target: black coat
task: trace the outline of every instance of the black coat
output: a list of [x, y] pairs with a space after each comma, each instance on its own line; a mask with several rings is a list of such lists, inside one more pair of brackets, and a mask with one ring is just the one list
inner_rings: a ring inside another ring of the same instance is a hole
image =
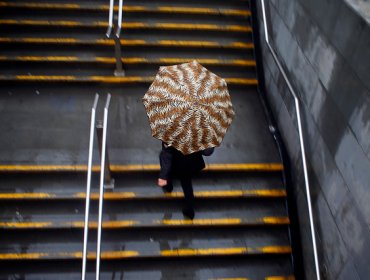
[[184, 155], [179, 151], [172, 147], [166, 147], [162, 142], [162, 149], [159, 156], [160, 160], [160, 164], [161, 168], [159, 178], [167, 180], [173, 177], [190, 177], [199, 172], [205, 168], [205, 163], [202, 155], [211, 155], [213, 152], [213, 148], [203, 151], [196, 152], [188, 155]]

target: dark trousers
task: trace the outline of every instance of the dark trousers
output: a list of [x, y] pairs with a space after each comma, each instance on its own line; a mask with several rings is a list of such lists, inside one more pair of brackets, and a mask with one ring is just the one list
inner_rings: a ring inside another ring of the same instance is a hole
[[[179, 178], [183, 190], [185, 202], [184, 208], [189, 209], [193, 209], [194, 207], [194, 197], [193, 190], [192, 181], [191, 177], [189, 177], [183, 176]], [[168, 184], [163, 188], [165, 192], [171, 192], [173, 189], [173, 185], [171, 179]]]

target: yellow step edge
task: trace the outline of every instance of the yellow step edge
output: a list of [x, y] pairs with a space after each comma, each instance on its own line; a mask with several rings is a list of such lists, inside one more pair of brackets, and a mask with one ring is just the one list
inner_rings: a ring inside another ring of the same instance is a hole
[[249, 163], [244, 164], [211, 164], [207, 165], [205, 170], [212, 171], [282, 171], [283, 169], [283, 165], [279, 163], [268, 163], [270, 164], [262, 163], [253, 164], [251, 163]]
[[[240, 218], [225, 218], [197, 219], [190, 220], [184, 219], [171, 219], [155, 220], [145, 223], [135, 220], [107, 221], [103, 221], [102, 226], [105, 229], [111, 229], [128, 228], [142, 226], [150, 226], [154, 227], [159, 226], [171, 226], [175, 227], [182, 226], [236, 226], [245, 225], [249, 226], [260, 225], [289, 225], [289, 217], [264, 217], [253, 220], [244, 220]], [[82, 229], [84, 226], [84, 221], [62, 222], [58, 223], [50, 222], [0, 222], [0, 228], [7, 229], [36, 229], [61, 228], [71, 228]], [[97, 228], [97, 221], [89, 221], [89, 228], [93, 229]]]
[[207, 280], [250, 280], [250, 278], [246, 278], [242, 277], [242, 278], [240, 277], [236, 277], [238, 278], [211, 278]]
[[250, 249], [246, 247], [241, 247], [239, 248], [223, 248], [191, 249], [182, 249], [164, 250], [160, 251], [161, 256], [170, 257], [185, 256], [189, 256], [220, 255], [236, 255], [249, 253]]
[[154, 221], [158, 224], [161, 225], [174, 226], [195, 225], [201, 225], [205, 226], [207, 225], [220, 226], [225, 225], [223, 226], [230, 225], [238, 225], [242, 224], [242, 220], [239, 218], [222, 218], [218, 219], [203, 219], [183, 220], [166, 220], [168, 219]]
[[[251, 12], [248, 10], [223, 9], [221, 9], [201, 8], [183, 7], [176, 7], [163, 6], [152, 10], [168, 13], [174, 13], [195, 14], [200, 14], [217, 15], [222, 14], [220, 15], [240, 16], [247, 17], [251, 16]], [[153, 11], [149, 9], [148, 9], [148, 11]]]
[[257, 251], [259, 251], [263, 253], [276, 254], [288, 254], [292, 252], [292, 250], [290, 246], [264, 246], [266, 247], [261, 247], [257, 248]]
[[[141, 224], [140, 223], [139, 221], [129, 220], [127, 221], [106, 221], [102, 223], [102, 228], [107, 229], [127, 228], [133, 227]], [[84, 222], [82, 221], [77, 221], [75, 222], [68, 222], [64, 223], [65, 226], [73, 228], [83, 228], [84, 226]], [[91, 221], [93, 222], [89, 222], [89, 228], [96, 229], [98, 226], [97, 222]]]
[[[254, 44], [252, 43], [235, 42], [228, 44], [224, 45], [217, 42], [205, 41], [190, 41], [168, 40], [161, 40], [150, 42], [143, 40], [129, 40], [121, 39], [120, 42], [122, 46], [142, 46], [165, 47], [171, 46], [174, 47], [192, 47], [223, 48], [246, 49], [254, 49]], [[114, 39], [100, 39], [87, 41], [74, 38], [14, 38], [0, 37], [0, 43], [14, 43], [37, 44], [73, 44], [71, 45], [80, 44], [96, 45], [109, 46], [114, 46]]]
[[[150, 8], [143, 6], [134, 6], [126, 5], [122, 8], [124, 12], [148, 12], [171, 13], [188, 14], [223, 15], [247, 17], [251, 16], [251, 12], [248, 10], [224, 9], [199, 8], [185, 7], [180, 7], [162, 6], [158, 7]], [[78, 10], [92, 10], [109, 11], [109, 5], [88, 6], [84, 6], [76, 4], [67, 4], [45, 3], [18, 3], [0, 2], [0, 7], [20, 8], [37, 9], [55, 9]], [[115, 6], [113, 10], [118, 11], [118, 6]]]
[[270, 277], [266, 277], [265, 280], [295, 280], [295, 277], [293, 276], [268, 276]]
[[253, 79], [237, 78], [225, 78], [225, 79], [228, 84], [245, 85], [258, 85], [258, 81], [257, 79]]
[[6, 228], [11, 229], [9, 228], [20, 229], [25, 229], [29, 228], [30, 229], [34, 229], [39, 228], [37, 229], [49, 228], [53, 226], [53, 223], [51, 222], [0, 222], [0, 227], [2, 228]]
[[[0, 61], [11, 61], [30, 62], [41, 62], [46, 61], [65, 62], [75, 62], [80, 60], [80, 58], [75, 56], [22, 56], [10, 57], [0, 56]], [[113, 57], [113, 62], [115, 62]]]
[[[247, 66], [252, 67], [256, 66], [256, 62], [252, 60], [228, 60], [214, 59], [190, 58], [186, 59], [182, 58], [170, 58], [148, 59], [141, 57], [132, 57], [128, 58], [122, 58], [122, 62], [125, 64], [177, 64], [189, 62], [195, 60], [204, 65], [234, 66]], [[96, 57], [89, 59], [83, 59], [79, 57], [75, 56], [16, 56], [14, 57], [0, 56], [0, 61], [8, 61], [12, 62], [16, 61], [23, 62], [98, 62], [110, 64], [115, 64], [115, 58], [111, 57]]]
[[[87, 171], [87, 165], [0, 165], [0, 172], [83, 172]], [[262, 163], [258, 164], [247, 163], [243, 164], [212, 164], [206, 165], [205, 171], [230, 171], [234, 172], [241, 171], [239, 172], [257, 171], [262, 172], [279, 171], [283, 171], [283, 165], [279, 163], [270, 163], [264, 164]], [[110, 168], [112, 172], [126, 172], [157, 171], [161, 170], [159, 164], [135, 165], [117, 165], [111, 164]], [[100, 166], [96, 165], [92, 167], [92, 171], [96, 172], [100, 171]]]
[[[154, 79], [154, 77], [130, 76], [123, 77], [109, 76], [62, 76], [28, 75], [18, 75], [12, 76], [0, 75], [0, 80], [7, 81], [32, 82], [32, 81], [36, 82], [40, 81], [49, 82], [86, 82], [111, 83], [123, 84], [138, 83], [151, 83]], [[258, 85], [258, 79], [238, 78], [225, 78], [226, 82], [230, 85], [236, 85], [253, 86]]]
[[284, 224], [286, 225], [290, 224], [290, 221], [288, 217], [265, 217], [260, 221], [264, 224], [275, 225], [280, 225]]
[[[176, 30], [189, 30], [212, 31], [239, 32], [251, 33], [253, 29], [249, 26], [231, 25], [201, 24], [177, 23], [155, 23], [151, 24], [140, 22], [122, 22], [122, 29], [153, 29]], [[76, 27], [107, 28], [109, 23], [105, 22], [90, 22], [68, 21], [35, 20], [22, 20], [4, 19], [0, 21], [0, 25], [32, 26], [44, 26], [67, 27]]]
[[80, 9], [81, 7], [81, 5], [75, 4], [60, 4], [52, 3], [54, 4], [48, 3], [14, 3], [4, 2], [0, 2], [0, 7], [20, 8], [39, 9], [37, 8], [48, 9]]
[[0, 25], [13, 25], [44, 26], [51, 26], [72, 27], [102, 27], [107, 28], [109, 23], [105, 22], [92, 22], [86, 23], [74, 21], [60, 21], [38, 20], [12, 20], [9, 19], [5, 20], [0, 20]]
[[[4, 253], [0, 254], [0, 260], [28, 260], [49, 259], [82, 259], [82, 252], [60, 252], [58, 253]], [[139, 252], [135, 251], [109, 251], [107, 252], [101, 252], [101, 260], [107, 260], [118, 259], [135, 257], [139, 256]], [[88, 252], [87, 257], [89, 259], [96, 259], [96, 252]]]
[[[195, 191], [194, 193], [195, 197], [200, 198], [215, 198], [219, 197], [222, 198], [233, 197], [237, 198], [248, 197], [252, 196], [255, 197], [286, 197], [286, 190], [211, 190], [209, 191]], [[63, 194], [59, 195], [54, 193], [0, 193], [0, 200], [12, 200], [25, 199], [29, 200], [36, 199], [58, 199], [58, 197], [63, 197], [81, 199], [86, 199], [86, 192], [79, 192], [64, 196]], [[174, 198], [183, 197], [183, 192], [173, 192], [169, 194], [159, 194], [151, 196], [142, 195], [131, 192], [105, 192], [104, 195], [104, 199], [109, 200], [134, 199], [132, 198], [161, 198], [159, 197]], [[99, 193], [91, 193], [90, 199], [97, 200], [99, 197]]]
[[[269, 252], [260, 248], [257, 249], [245, 247], [237, 247], [233, 248], [203, 248], [197, 249], [183, 248], [168, 250], [162, 250], [152, 253], [154, 254], [143, 253], [141, 254], [137, 251], [105, 251], [101, 252], [101, 260], [111, 260], [138, 257], [180, 257], [203, 256], [232, 255], [242, 255], [260, 253], [265, 254], [269, 254]], [[82, 252], [68, 252], [46, 253], [40, 253], [0, 253], [0, 260], [10, 260], [55, 259], [82, 259]], [[274, 253], [286, 254], [288, 253], [288, 246], [273, 246], [276, 249]], [[96, 259], [96, 252], [88, 252], [87, 257], [89, 260]]]
[[[295, 277], [293, 276], [269, 276], [264, 278], [266, 280], [295, 280]], [[212, 278], [207, 280], [251, 280], [248, 278], [242, 278], [238, 277], [236, 278]]]

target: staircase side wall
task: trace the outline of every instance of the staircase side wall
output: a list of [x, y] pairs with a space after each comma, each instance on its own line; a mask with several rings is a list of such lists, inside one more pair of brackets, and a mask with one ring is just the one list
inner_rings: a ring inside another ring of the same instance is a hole
[[[266, 0], [268, 24], [272, 44], [280, 59], [300, 99], [309, 168], [313, 207], [321, 269], [323, 279], [368, 279], [370, 272], [368, 261], [370, 257], [370, 114], [370, 26], [369, 22], [370, 4], [364, 1], [342, 0]], [[294, 101], [264, 41], [264, 32], [262, 19], [261, 2], [257, 0], [258, 16], [267, 96], [290, 157], [302, 237], [306, 279], [315, 279], [305, 192]]]

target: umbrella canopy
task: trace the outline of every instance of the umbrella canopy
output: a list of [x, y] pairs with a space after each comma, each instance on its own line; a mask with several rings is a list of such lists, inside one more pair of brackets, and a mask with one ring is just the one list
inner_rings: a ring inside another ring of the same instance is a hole
[[209, 148], [219, 146], [223, 138], [235, 115], [227, 87], [226, 81], [199, 64], [196, 60], [192, 62], [160, 68], [153, 82], [144, 96], [143, 101], [149, 120], [152, 136], [177, 149], [185, 155]]

